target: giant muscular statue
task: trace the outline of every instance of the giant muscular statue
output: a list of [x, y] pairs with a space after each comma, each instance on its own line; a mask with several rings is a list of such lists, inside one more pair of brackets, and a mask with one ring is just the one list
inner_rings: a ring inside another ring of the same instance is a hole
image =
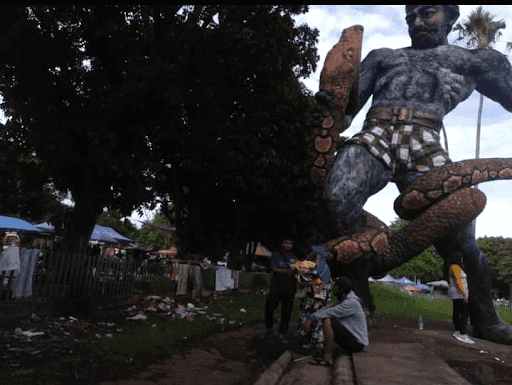
[[[454, 257], [462, 255], [470, 289], [469, 307], [474, 336], [503, 344], [512, 344], [512, 327], [501, 321], [495, 313], [490, 292], [490, 270], [475, 240], [472, 222], [485, 207], [485, 194], [469, 186], [491, 180], [512, 178], [512, 159], [471, 160], [453, 163], [441, 146], [439, 133], [443, 126], [443, 118], [475, 90], [499, 103], [508, 111], [512, 112], [512, 68], [505, 56], [492, 49], [468, 50], [447, 44], [447, 36], [459, 15], [459, 7], [455, 5], [406, 5], [406, 18], [412, 43], [411, 47], [395, 50], [386, 48], [373, 50], [360, 64], [358, 58], [363, 27], [357, 26], [348, 29], [326, 59], [317, 100], [323, 111], [322, 126], [313, 131], [310, 154], [311, 175], [314, 182], [323, 188], [323, 197], [327, 202], [336, 223], [337, 238], [323, 245], [336, 255], [337, 262], [354, 281], [355, 289], [364, 300], [366, 309], [373, 313], [375, 307], [368, 288], [368, 275], [381, 275], [411, 259], [430, 245], [434, 245], [447, 264]], [[408, 226], [391, 234], [384, 224], [363, 209], [366, 200], [392, 181], [397, 184], [401, 194], [394, 205], [400, 217], [411, 221]], [[361, 131], [343, 145], [334, 157], [335, 144], [341, 131], [346, 128], [372, 95], [373, 101]]]

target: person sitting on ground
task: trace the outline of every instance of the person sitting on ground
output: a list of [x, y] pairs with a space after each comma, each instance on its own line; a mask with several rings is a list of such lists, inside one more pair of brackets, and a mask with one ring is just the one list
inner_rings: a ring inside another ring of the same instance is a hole
[[321, 321], [323, 326], [324, 344], [325, 345], [323, 358], [317, 363], [329, 366], [333, 366], [333, 354], [335, 342], [348, 352], [353, 353], [362, 351], [364, 347], [369, 345], [367, 326], [366, 320], [362, 306], [362, 301], [352, 290], [352, 282], [346, 277], [342, 276], [337, 278], [333, 285], [332, 290], [338, 301], [317, 311], [308, 316], [305, 328], [305, 332], [309, 332], [316, 323]]
[[468, 304], [469, 292], [466, 274], [462, 268], [462, 257], [453, 257], [449, 269], [449, 288], [448, 295], [453, 303], [453, 322], [456, 332], [452, 335], [458, 340], [470, 344], [474, 344], [475, 342], [469, 338], [466, 331], [469, 314]]

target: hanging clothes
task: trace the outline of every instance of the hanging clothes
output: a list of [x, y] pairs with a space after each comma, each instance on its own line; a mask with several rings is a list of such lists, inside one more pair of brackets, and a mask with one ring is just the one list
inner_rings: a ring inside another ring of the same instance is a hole
[[176, 295], [186, 295], [187, 289], [188, 275], [189, 265], [187, 264], [179, 264], [178, 269], [178, 275], [177, 277], [178, 281]]
[[32, 296], [33, 284], [33, 278], [35, 270], [36, 265], [39, 257], [39, 249], [22, 249], [20, 257], [20, 272], [14, 281], [13, 292], [12, 298], [28, 297]]
[[3, 250], [0, 255], [0, 271], [9, 271], [14, 270], [19, 272], [20, 268], [20, 248], [12, 246]]
[[178, 280], [176, 295], [186, 295], [188, 289], [193, 290], [202, 290], [202, 280], [203, 278], [202, 269], [199, 265], [181, 264], [178, 267], [177, 281]]
[[231, 278], [231, 270], [228, 269], [224, 267], [219, 267], [216, 271], [216, 275], [215, 290], [218, 291], [222, 291], [232, 289], [234, 288], [234, 283], [235, 283], [233, 278]]

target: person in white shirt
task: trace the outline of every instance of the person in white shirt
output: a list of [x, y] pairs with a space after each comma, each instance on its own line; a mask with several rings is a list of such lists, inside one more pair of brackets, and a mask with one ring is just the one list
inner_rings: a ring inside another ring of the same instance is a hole
[[332, 304], [321, 309], [316, 312], [309, 315], [307, 319], [304, 331], [309, 332], [314, 324], [318, 322], [322, 322], [324, 335], [324, 352], [323, 359], [318, 362], [327, 366], [333, 366], [333, 352], [336, 342], [344, 349], [351, 353], [356, 353], [362, 351], [364, 347], [369, 345], [366, 319], [361, 305], [362, 301], [352, 290], [352, 283], [348, 278], [343, 276], [336, 279], [332, 289], [338, 300]]

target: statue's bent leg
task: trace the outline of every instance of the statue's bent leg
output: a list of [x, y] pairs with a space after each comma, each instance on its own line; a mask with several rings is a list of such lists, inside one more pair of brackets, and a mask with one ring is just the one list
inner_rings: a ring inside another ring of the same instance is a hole
[[490, 269], [483, 254], [479, 248], [474, 236], [473, 224], [471, 223], [462, 228], [459, 232], [435, 244], [436, 248], [448, 264], [450, 254], [455, 253], [462, 254], [469, 287], [469, 297], [470, 319], [473, 330], [474, 337], [481, 338], [490, 341], [502, 344], [512, 344], [512, 326], [500, 320], [496, 313], [493, 305], [490, 287]]
[[325, 244], [326, 249], [336, 251], [338, 261], [348, 264], [357, 259], [368, 255], [372, 252], [380, 253], [384, 251], [387, 245], [387, 226], [370, 214], [364, 211], [363, 207], [368, 198], [384, 188], [394, 175], [364, 147], [353, 144], [342, 147], [338, 154], [334, 165], [326, 180], [324, 191], [324, 195], [330, 205], [338, 227], [338, 233], [340, 237]]
[[330, 265], [333, 278], [342, 274], [347, 276], [353, 281], [355, 293], [363, 299], [363, 306], [366, 310], [369, 327], [373, 324], [371, 314], [376, 309], [368, 285], [368, 277], [370, 261], [363, 256], [362, 251], [367, 253], [366, 257], [371, 255], [371, 247], [377, 248], [382, 234], [384, 241], [382, 247], [387, 246], [386, 226], [362, 209], [368, 198], [384, 188], [392, 179], [392, 174], [383, 164], [370, 154], [366, 148], [355, 144], [342, 147], [337, 155], [336, 161], [326, 180], [324, 190], [324, 197], [329, 201], [331, 208], [335, 215], [339, 233], [342, 237], [326, 244], [326, 249], [335, 249], [338, 253], [337, 260]]
[[330, 202], [331, 208], [334, 212], [341, 236], [354, 234], [363, 227], [365, 218], [363, 207], [369, 197], [375, 194], [387, 185], [392, 178], [392, 173], [365, 148], [356, 144], [350, 144], [342, 147], [338, 153], [334, 164], [326, 180], [324, 190], [324, 197]]

